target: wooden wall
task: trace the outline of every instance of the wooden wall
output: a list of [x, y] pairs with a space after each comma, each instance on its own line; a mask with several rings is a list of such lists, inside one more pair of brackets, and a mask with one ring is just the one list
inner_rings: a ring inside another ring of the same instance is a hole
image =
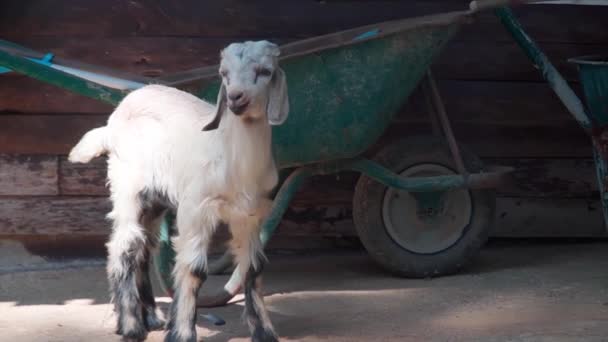
[[[599, 236], [604, 233], [588, 138], [582, 133], [527, 59], [491, 14], [483, 14], [460, 32], [436, 62], [434, 68], [446, 106], [454, 124], [457, 137], [488, 162], [518, 166], [517, 183], [499, 191], [496, 235], [510, 236], [563, 235]], [[263, 38], [281, 43], [375, 22], [466, 8], [468, 1], [442, 0], [367, 1], [363, 0], [170, 1], [116, 0], [5, 0], [0, 11], [0, 37], [43, 51], [51, 51], [61, 56], [150, 76], [160, 75], [216, 62], [219, 49], [230, 41]], [[109, 207], [104, 186], [105, 171], [103, 159], [89, 165], [70, 165], [64, 155], [84, 132], [103, 123], [111, 111], [110, 107], [15, 74], [0, 75], [0, 235], [21, 236], [106, 236], [109, 224], [103, 218]], [[579, 90], [574, 67], [566, 63], [567, 57], [608, 51], [608, 7], [570, 6], [527, 6], [516, 11], [521, 21], [575, 88]], [[282, 237], [341, 237], [354, 235], [350, 213], [351, 201], [356, 175], [344, 175], [315, 178], [296, 199], [281, 227]], [[379, 147], [398, 137], [426, 132], [428, 126], [420, 95], [416, 92], [381, 141]]]

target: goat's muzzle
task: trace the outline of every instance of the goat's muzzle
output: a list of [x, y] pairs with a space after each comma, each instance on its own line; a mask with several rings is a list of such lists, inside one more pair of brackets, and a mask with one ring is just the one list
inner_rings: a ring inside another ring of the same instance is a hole
[[230, 110], [236, 115], [238, 116], [244, 113], [246, 110], [249, 104], [249, 101], [243, 103], [235, 102], [234, 102], [230, 104], [229, 105]]
[[243, 91], [231, 91], [228, 95], [228, 106], [233, 113], [238, 116], [245, 112], [246, 109], [250, 102], [248, 96], [245, 95]]

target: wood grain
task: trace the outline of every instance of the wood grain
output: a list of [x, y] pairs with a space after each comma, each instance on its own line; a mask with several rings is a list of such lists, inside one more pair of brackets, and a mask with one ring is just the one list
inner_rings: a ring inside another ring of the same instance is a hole
[[57, 158], [53, 156], [19, 155], [12, 155], [0, 154], [0, 196], [5, 195], [16, 195], [27, 196], [38, 195], [58, 195], [58, 187]]
[[106, 187], [107, 171], [107, 165], [106, 158], [102, 157], [96, 158], [86, 164], [74, 163], [70, 163], [64, 155], [59, 158], [59, 176], [60, 174], [59, 190], [61, 195], [75, 195], [98, 196], [105, 196], [109, 194], [108, 188]]
[[48, 197], [10, 198], [0, 198], [0, 234], [26, 235], [31, 234], [54, 235], [71, 234], [94, 235], [108, 235], [110, 224], [105, 220], [105, 216], [109, 211], [110, 207], [107, 199], [101, 197], [87, 198], [80, 197], [76, 198]]
[[[353, 1], [271, 0], [253, 3], [245, 0], [234, 0], [218, 2], [191, 0], [180, 1], [160, 0], [152, 2], [111, 0], [82, 2], [77, 0], [62, 0], [59, 4], [51, 0], [8, 0], [3, 2], [3, 10], [0, 14], [0, 31], [6, 39], [37, 35], [71, 37], [76, 36], [107, 37], [149, 36], [230, 37], [308, 37], [387, 20], [467, 9], [469, 1], [463, 0]], [[607, 8], [600, 6], [561, 6], [536, 5], [517, 8], [516, 14], [530, 35], [541, 42], [559, 42], [602, 43], [608, 40]], [[465, 26], [459, 38], [465, 40], [511, 41], [496, 17], [488, 13], [477, 16], [474, 24]], [[61, 11], [56, 10], [61, 5]]]
[[19, 76], [8, 74], [0, 76], [0, 115], [23, 114], [31, 114], [35, 113], [48, 114], [64, 114], [68, 113], [89, 114], [108, 114], [112, 111], [113, 106], [68, 91], [24, 76]]
[[253, 37], [266, 36], [308, 37], [377, 22], [465, 8], [466, 2], [432, 1], [325, 1], [270, 0], [253, 3], [245, 0], [233, 0], [218, 2], [191, 0], [180, 1], [162, 0], [152, 2], [109, 0], [83, 3], [77, 0], [61, 0], [62, 11], [56, 10], [57, 2], [49, 0], [28, 0], [24, 1], [8, 0], [4, 6], [0, 18], [0, 31], [5, 32], [5, 37], [17, 37], [25, 35], [84, 36], [106, 37], [111, 36], [174, 36]]
[[0, 153], [23, 154], [67, 154], [72, 147], [77, 143], [84, 133], [93, 128], [105, 125], [107, 119], [107, 115], [0, 115]]
[[497, 203], [497, 217], [492, 236], [513, 237], [553, 237], [562, 236], [598, 237], [606, 235], [601, 207], [599, 200], [585, 199], [533, 199], [511, 198], [498, 198]]

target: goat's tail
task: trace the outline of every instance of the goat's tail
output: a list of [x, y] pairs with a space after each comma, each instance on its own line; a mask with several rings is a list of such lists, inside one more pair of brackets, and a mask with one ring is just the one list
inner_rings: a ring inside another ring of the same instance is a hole
[[68, 160], [73, 163], [87, 163], [92, 159], [106, 153], [108, 151], [107, 140], [108, 126], [96, 128], [91, 130], [85, 134], [74, 148], [70, 152]]

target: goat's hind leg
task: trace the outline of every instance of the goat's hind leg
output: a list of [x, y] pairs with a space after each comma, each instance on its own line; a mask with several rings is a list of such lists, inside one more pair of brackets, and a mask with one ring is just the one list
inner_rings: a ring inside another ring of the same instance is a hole
[[143, 341], [147, 335], [147, 330], [143, 315], [144, 311], [139, 295], [138, 282], [138, 274], [146, 260], [146, 238], [142, 228], [136, 221], [126, 222], [115, 221], [114, 229], [110, 240], [107, 245], [108, 251], [108, 263], [107, 268], [111, 294], [117, 316], [117, 326], [116, 333], [123, 336], [125, 341]]
[[145, 261], [139, 264], [138, 279], [138, 289], [143, 306], [144, 314], [144, 322], [148, 331], [164, 329], [165, 322], [161, 311], [157, 308], [150, 279], [149, 271], [150, 263], [150, 257], [157, 245], [160, 225], [165, 213], [165, 209], [155, 203], [144, 205], [148, 203], [142, 201], [142, 205], [143, 209], [140, 222], [146, 229], [146, 235], [147, 241], [145, 253]]

